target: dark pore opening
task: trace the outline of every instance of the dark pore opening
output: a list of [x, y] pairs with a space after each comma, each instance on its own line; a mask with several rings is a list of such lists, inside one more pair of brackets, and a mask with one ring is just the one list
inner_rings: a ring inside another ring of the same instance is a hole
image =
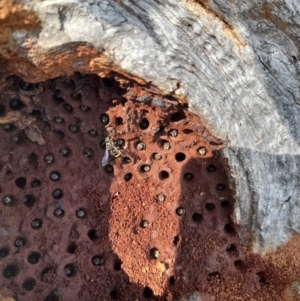
[[77, 247], [75, 243], [73, 242], [71, 242], [67, 248], [67, 252], [71, 254], [74, 254], [76, 251]]
[[180, 111], [182, 112], [179, 112], [172, 114], [170, 120], [173, 122], [177, 122], [181, 120], [186, 118], [186, 114], [185, 116], [184, 112]]
[[192, 216], [193, 221], [196, 223], [200, 223], [201, 222], [203, 218], [201, 214], [197, 213], [194, 213]]
[[20, 177], [15, 180], [15, 185], [19, 188], [23, 189], [25, 187], [26, 183], [26, 178], [24, 177]]
[[153, 294], [153, 293], [152, 289], [147, 286], [146, 286], [143, 291], [143, 297], [149, 299], [147, 298], [152, 298]]
[[159, 174], [159, 178], [160, 180], [164, 180], [168, 178], [169, 178], [169, 173], [166, 171], [161, 171]]
[[181, 162], [185, 160], [186, 156], [185, 154], [180, 152], [181, 153], [177, 153], [175, 156], [176, 161]]
[[88, 236], [90, 240], [96, 240], [97, 238], [96, 234], [96, 230], [94, 229], [92, 229], [88, 231]]

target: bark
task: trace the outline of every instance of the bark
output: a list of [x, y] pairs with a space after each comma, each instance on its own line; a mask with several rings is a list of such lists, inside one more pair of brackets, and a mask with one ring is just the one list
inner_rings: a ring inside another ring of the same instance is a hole
[[300, 162], [300, 127], [299, 50], [300, 8], [297, 0], [260, 1], [188, 0], [109, 0], [71, 0], [44, 1], [36, 0], [12, 7], [7, 4], [0, 12], [0, 18], [3, 30], [0, 36], [0, 53], [6, 66], [1, 71], [16, 73], [31, 81], [39, 81], [51, 77], [70, 74], [76, 70], [101, 74], [113, 71], [143, 83], [150, 83], [152, 88], [187, 103], [190, 110], [200, 116], [211, 132], [224, 142], [223, 156], [228, 165], [228, 172], [236, 197], [235, 220], [240, 226], [240, 239], [245, 244], [252, 242], [253, 250], [263, 253], [287, 242], [291, 236], [300, 232], [299, 216], [300, 212], [299, 172]]

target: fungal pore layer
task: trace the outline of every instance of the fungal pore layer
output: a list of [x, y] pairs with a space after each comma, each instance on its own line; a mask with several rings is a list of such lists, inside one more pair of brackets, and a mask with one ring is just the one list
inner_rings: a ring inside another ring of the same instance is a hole
[[[114, 79], [76, 73], [72, 77], [51, 79], [45, 82], [30, 84], [15, 76], [9, 77], [1, 88], [0, 99], [0, 126], [1, 226], [0, 249], [1, 263], [0, 286], [8, 288], [22, 300], [127, 300], [162, 299], [171, 294], [175, 297], [185, 292], [197, 289], [202, 290], [210, 283], [211, 291], [217, 290], [217, 284], [212, 280], [221, 278], [224, 269], [238, 279], [244, 267], [243, 257], [240, 252], [235, 227], [230, 218], [233, 208], [233, 199], [219, 155], [222, 144], [209, 133], [197, 117], [170, 97], [153, 94], [146, 89], [126, 80], [119, 83]], [[107, 136], [117, 151], [107, 156]]]

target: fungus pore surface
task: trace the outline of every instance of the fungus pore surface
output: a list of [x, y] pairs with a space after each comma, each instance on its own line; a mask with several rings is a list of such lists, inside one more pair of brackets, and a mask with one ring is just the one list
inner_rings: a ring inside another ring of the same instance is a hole
[[[1, 178], [0, 191], [1, 198], [0, 211], [1, 226], [0, 239], [0, 286], [8, 289], [17, 300], [169, 300], [189, 291], [198, 290], [213, 294], [220, 300], [230, 300], [230, 287], [234, 282], [235, 296], [244, 296], [245, 290], [240, 287], [253, 287], [248, 292], [250, 298], [255, 297], [258, 291], [263, 296], [273, 296], [272, 290], [266, 284], [269, 280], [266, 268], [261, 259], [254, 260], [243, 254], [238, 242], [237, 229], [230, 217], [233, 211], [234, 201], [219, 154], [222, 143], [210, 135], [199, 119], [172, 99], [152, 94], [149, 90], [125, 79], [103, 78], [93, 75], [76, 73], [71, 77], [53, 79], [35, 84], [27, 83], [15, 76], [9, 76], [1, 87], [0, 102], [0, 174]], [[108, 148], [107, 136], [113, 145], [113, 150]]]

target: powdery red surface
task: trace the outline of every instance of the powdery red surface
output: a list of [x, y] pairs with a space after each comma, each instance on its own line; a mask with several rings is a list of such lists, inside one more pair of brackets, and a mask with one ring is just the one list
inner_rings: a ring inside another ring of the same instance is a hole
[[[238, 243], [237, 229], [230, 219], [234, 202], [219, 155], [220, 142], [209, 134], [198, 118], [172, 101], [150, 93], [147, 89], [123, 80], [121, 86], [112, 80], [100, 79], [93, 75], [84, 76], [77, 73], [69, 79], [59, 78], [28, 87], [16, 77], [9, 77], [2, 86], [0, 108], [2, 126], [0, 152], [1, 199], [8, 195], [12, 195], [12, 205], [0, 204], [1, 235], [0, 252], [0, 285], [2, 294], [21, 300], [169, 300], [185, 293], [197, 290], [215, 295], [217, 300], [281, 300], [293, 294], [293, 289], [288, 286], [299, 278], [299, 256], [295, 253], [296, 243], [263, 258], [241, 249]], [[104, 168], [101, 163], [105, 150], [103, 140], [108, 136], [120, 145], [121, 156], [117, 158], [110, 156], [107, 162], [109, 167]], [[34, 219], [40, 219], [42, 224], [39, 229], [32, 229], [31, 224]], [[28, 259], [34, 252], [38, 253], [38, 263], [30, 263]], [[23, 202], [24, 195], [30, 195], [33, 201], [26, 207]], [[17, 98], [23, 103], [17, 109], [10, 101]], [[44, 161], [47, 154], [53, 155], [54, 160], [50, 165]], [[54, 189], [60, 189], [63, 195], [57, 199], [53, 196]], [[23, 238], [25, 243], [20, 247], [15, 246], [16, 238]], [[79, 219], [76, 215], [80, 209], [84, 209], [85, 217]], [[53, 214], [58, 208], [64, 213], [59, 218]], [[49, 177], [55, 171], [59, 178], [56, 182]], [[206, 148], [205, 156], [199, 155], [198, 148]], [[158, 193], [165, 197], [162, 202], [157, 201]], [[65, 156], [61, 154], [64, 147], [70, 152]], [[66, 267], [70, 267], [70, 277], [65, 275]], [[144, 143], [145, 149], [138, 149], [139, 142]], [[162, 159], [157, 160], [154, 154], [160, 154]], [[164, 148], [166, 141], [170, 146], [169, 150]], [[114, 172], [107, 172], [111, 165]], [[108, 116], [109, 123], [103, 123]], [[94, 265], [96, 257], [99, 265]]]

